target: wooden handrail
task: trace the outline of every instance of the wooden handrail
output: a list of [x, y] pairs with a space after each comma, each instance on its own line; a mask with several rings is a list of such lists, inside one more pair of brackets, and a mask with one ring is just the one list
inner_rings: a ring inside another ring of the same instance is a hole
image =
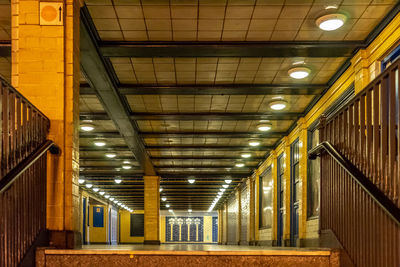
[[326, 141], [323, 141], [309, 151], [308, 156], [309, 160], [314, 160], [319, 156], [325, 151], [356, 181], [371, 197], [399, 226], [400, 224], [400, 209], [373, 183], [356, 167], [345, 157], [330, 143]]
[[44, 154], [49, 150], [51, 154], [59, 154], [60, 150], [58, 146], [51, 140], [47, 140], [42, 144], [33, 152], [23, 160], [9, 172], [0, 180], [0, 195], [7, 190], [18, 178], [20, 176]]

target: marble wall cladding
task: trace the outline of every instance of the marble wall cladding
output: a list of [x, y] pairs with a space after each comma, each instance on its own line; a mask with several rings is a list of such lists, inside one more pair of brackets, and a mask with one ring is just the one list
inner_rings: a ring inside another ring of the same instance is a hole
[[249, 209], [250, 193], [247, 187], [247, 186], [243, 188], [241, 192], [241, 234], [240, 241], [242, 242], [246, 242], [247, 240], [248, 229], [247, 228], [248, 225]]
[[306, 232], [306, 239], [315, 239], [319, 238], [319, 233], [318, 235], [319, 227], [319, 220], [320, 219], [317, 218], [313, 219], [307, 220], [306, 225], [307, 223], [306, 227], [307, 231]]
[[212, 217], [212, 241], [214, 242], [218, 242], [218, 217]]
[[238, 240], [237, 236], [236, 235], [237, 231], [238, 217], [238, 205], [237, 200], [235, 196], [232, 196], [228, 201], [228, 234], [228, 241], [227, 239], [228, 244], [237, 244]]
[[[204, 241], [204, 217], [194, 217], [172, 216], [165, 216], [165, 242], [187, 242], [194, 243], [198, 242], [200, 243]], [[212, 229], [209, 230], [211, 233]]]

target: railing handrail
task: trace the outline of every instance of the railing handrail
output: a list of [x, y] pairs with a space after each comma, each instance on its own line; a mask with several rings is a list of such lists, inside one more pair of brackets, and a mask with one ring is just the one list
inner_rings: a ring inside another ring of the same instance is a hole
[[326, 151], [338, 164], [344, 168], [344, 169], [379, 206], [400, 226], [400, 210], [381, 190], [377, 187], [356, 167], [334, 147], [331, 143], [327, 141], [323, 141], [308, 152], [308, 157], [311, 161], [315, 159], [322, 154], [323, 151]]
[[2, 77], [0, 75], [0, 87], [2, 83], [6, 88], [11, 91], [16, 95], [22, 99], [35, 111], [43, 117], [49, 122], [50, 121], [46, 115], [45, 115], [34, 105], [26, 98], [19, 92], [6, 80]]
[[6, 174], [0, 181], [0, 194], [6, 191], [17, 179], [20, 175], [32, 165], [45, 153], [49, 150], [53, 154], [59, 154], [60, 150], [58, 146], [51, 140], [47, 140], [43, 143], [34, 151], [17, 165]]

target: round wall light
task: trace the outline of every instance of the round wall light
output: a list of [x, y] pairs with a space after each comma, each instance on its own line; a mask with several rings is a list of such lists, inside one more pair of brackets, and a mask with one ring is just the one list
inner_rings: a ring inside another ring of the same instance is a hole
[[80, 129], [83, 131], [89, 132], [94, 130], [94, 125], [89, 123], [84, 123], [80, 125]]
[[311, 70], [309, 68], [305, 67], [295, 67], [288, 70], [288, 72], [289, 76], [295, 79], [303, 79], [307, 77], [311, 72]]
[[286, 101], [282, 99], [277, 99], [279, 100], [274, 100], [269, 103], [270, 108], [274, 110], [282, 110], [286, 108], [287, 106], [287, 101]]
[[329, 14], [321, 16], [316, 19], [316, 25], [321, 29], [325, 31], [332, 31], [337, 29], [343, 26], [347, 19], [347, 18], [344, 14], [336, 13], [331, 13], [333, 14]]
[[263, 132], [268, 131], [272, 128], [272, 124], [270, 123], [261, 123], [257, 125], [257, 128], [258, 130]]

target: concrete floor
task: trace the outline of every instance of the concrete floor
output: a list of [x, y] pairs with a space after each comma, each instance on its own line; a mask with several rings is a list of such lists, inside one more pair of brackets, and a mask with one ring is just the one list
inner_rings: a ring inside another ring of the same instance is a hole
[[206, 244], [163, 244], [159, 246], [155, 245], [129, 244], [114, 245], [98, 244], [91, 245], [83, 245], [81, 249], [90, 250], [124, 250], [147, 251], [259, 251], [264, 250], [277, 251], [315, 251], [328, 250], [326, 249], [311, 249], [307, 248], [287, 247], [277, 247], [255, 246], [248, 246], [228, 245]]

